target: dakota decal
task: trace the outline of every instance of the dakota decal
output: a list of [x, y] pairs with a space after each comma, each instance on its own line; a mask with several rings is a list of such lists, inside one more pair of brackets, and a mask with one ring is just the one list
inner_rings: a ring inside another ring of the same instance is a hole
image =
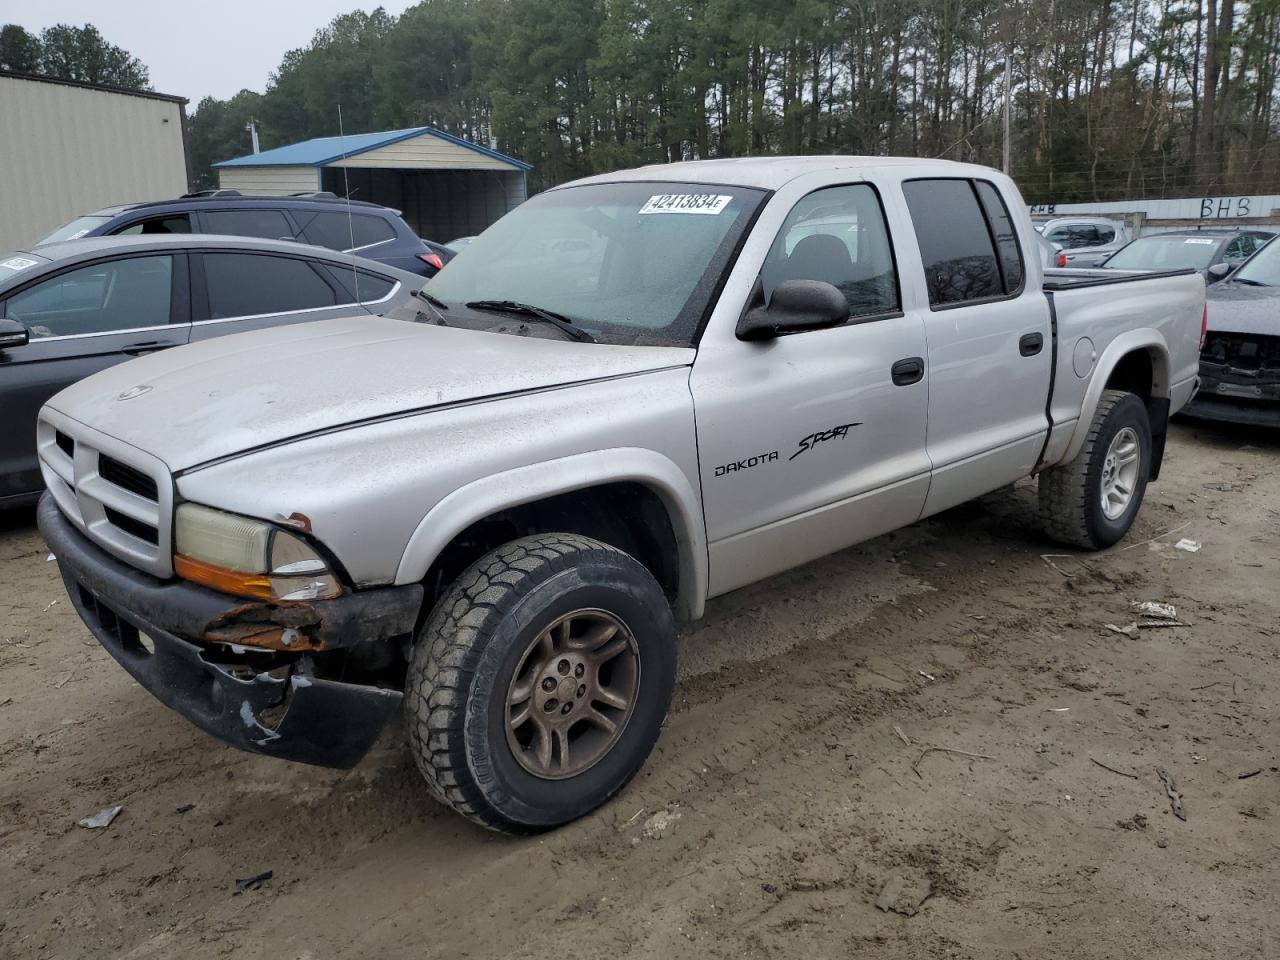
[[776, 461], [780, 458], [778, 450], [753, 456], [745, 459], [717, 466], [714, 471], [714, 477], [721, 477], [731, 473], [749, 469], [764, 463]]
[[832, 427], [826, 430], [815, 432], [800, 440], [798, 449], [787, 459], [792, 460], [821, 443], [846, 437], [851, 428], [862, 425], [860, 421]]

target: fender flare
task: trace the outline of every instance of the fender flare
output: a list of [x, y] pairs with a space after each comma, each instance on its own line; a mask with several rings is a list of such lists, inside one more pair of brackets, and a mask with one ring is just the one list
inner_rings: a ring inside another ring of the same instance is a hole
[[473, 524], [497, 512], [557, 495], [615, 482], [633, 482], [647, 486], [658, 495], [668, 513], [679, 553], [679, 582], [675, 607], [678, 618], [693, 620], [702, 615], [708, 587], [708, 552], [700, 498], [684, 471], [667, 456], [642, 448], [611, 448], [540, 462], [483, 477], [456, 489], [433, 506], [415, 528], [402, 555], [395, 578], [396, 585], [421, 581], [434, 561], [453, 538]]
[[1084, 445], [1103, 391], [1114, 370], [1124, 356], [1137, 351], [1146, 351], [1152, 362], [1152, 400], [1168, 400], [1170, 393], [1170, 363], [1168, 346], [1162, 334], [1153, 328], [1139, 328], [1119, 335], [1108, 344], [1096, 365], [1082, 403], [1080, 414], [1065, 453], [1058, 463], [1067, 463], [1076, 457]]

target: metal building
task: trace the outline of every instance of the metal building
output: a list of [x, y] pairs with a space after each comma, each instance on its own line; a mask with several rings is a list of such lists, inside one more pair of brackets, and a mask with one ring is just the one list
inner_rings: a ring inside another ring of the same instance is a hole
[[323, 190], [400, 209], [407, 223], [423, 237], [441, 242], [478, 233], [526, 199], [526, 174], [529, 164], [430, 127], [314, 139], [217, 163], [220, 187], [255, 193], [282, 194]]
[[105, 87], [0, 71], [0, 253], [27, 247], [75, 217], [115, 204], [179, 196], [188, 190], [189, 172], [185, 138], [185, 98]]

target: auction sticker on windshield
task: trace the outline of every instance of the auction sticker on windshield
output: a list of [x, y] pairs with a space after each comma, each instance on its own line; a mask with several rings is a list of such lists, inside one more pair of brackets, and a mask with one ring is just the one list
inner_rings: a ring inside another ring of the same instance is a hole
[[655, 195], [650, 197], [639, 210], [639, 214], [662, 214], [671, 213], [719, 215], [728, 205], [733, 197], [726, 195], [696, 194], [678, 194], [674, 195]]
[[17, 271], [37, 265], [38, 261], [32, 259], [21, 257], [14, 257], [0, 263], [0, 267], [2, 267]]
[[1188, 238], [1183, 242], [1187, 244], [1200, 245], [1212, 245], [1216, 241], [1212, 239], [1194, 238]]

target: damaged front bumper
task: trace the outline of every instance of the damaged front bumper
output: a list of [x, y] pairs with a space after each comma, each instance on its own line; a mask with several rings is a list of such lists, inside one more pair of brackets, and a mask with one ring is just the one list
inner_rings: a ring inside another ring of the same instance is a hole
[[1280, 426], [1280, 337], [1211, 332], [1201, 357], [1199, 390], [1183, 412], [1191, 416], [1207, 419], [1268, 426]]
[[112, 557], [87, 539], [61, 513], [47, 492], [38, 506], [38, 527], [56, 557], [71, 603], [102, 646], [148, 691], [206, 732], [238, 748], [280, 758], [340, 768], [351, 767], [362, 758], [402, 701], [400, 690], [322, 678], [302, 670], [304, 654], [260, 652], [239, 644], [263, 636], [281, 636], [300, 650], [325, 650], [403, 637], [413, 631], [424, 593], [418, 584], [356, 592], [328, 601], [281, 604], [239, 600], [189, 583], [155, 579]]

